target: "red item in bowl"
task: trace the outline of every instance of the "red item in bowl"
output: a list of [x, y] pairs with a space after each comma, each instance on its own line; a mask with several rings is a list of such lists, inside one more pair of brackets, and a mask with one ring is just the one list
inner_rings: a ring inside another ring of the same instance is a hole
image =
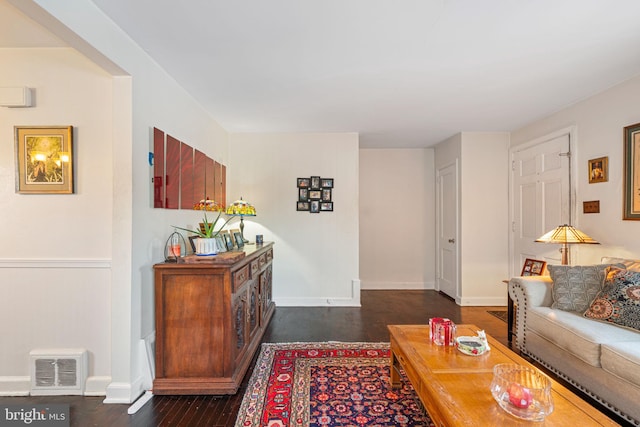
[[515, 406], [521, 408], [526, 408], [530, 406], [533, 400], [531, 392], [528, 388], [524, 387], [519, 384], [515, 383], [511, 383], [507, 390], [509, 397], [509, 401]]

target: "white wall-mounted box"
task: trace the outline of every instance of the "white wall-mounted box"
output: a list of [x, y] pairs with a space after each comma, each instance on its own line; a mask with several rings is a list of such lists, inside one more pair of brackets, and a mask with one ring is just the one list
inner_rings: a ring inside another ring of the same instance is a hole
[[31, 89], [27, 87], [0, 87], [0, 106], [5, 107], [32, 107], [32, 102]]

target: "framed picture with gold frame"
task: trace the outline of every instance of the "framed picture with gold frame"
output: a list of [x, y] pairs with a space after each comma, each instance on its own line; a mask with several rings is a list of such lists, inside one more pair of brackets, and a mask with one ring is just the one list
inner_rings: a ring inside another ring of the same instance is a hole
[[522, 269], [521, 276], [538, 276], [543, 274], [546, 266], [546, 262], [541, 260], [531, 259], [526, 258]]
[[624, 164], [623, 187], [623, 195], [624, 203], [623, 220], [640, 220], [640, 123], [624, 127]]
[[73, 126], [38, 126], [34, 127], [22, 126], [14, 126], [16, 150], [15, 154], [16, 164], [16, 192], [23, 194], [74, 194], [74, 177]]
[[592, 159], [588, 161], [588, 165], [589, 183], [592, 184], [592, 183], [607, 182], [608, 180], [608, 157], [599, 157], [601, 158]]

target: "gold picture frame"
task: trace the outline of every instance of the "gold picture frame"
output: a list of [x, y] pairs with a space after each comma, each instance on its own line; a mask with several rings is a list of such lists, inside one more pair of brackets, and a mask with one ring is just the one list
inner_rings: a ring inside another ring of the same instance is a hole
[[603, 157], [592, 159], [588, 161], [588, 170], [589, 182], [590, 184], [594, 183], [607, 182], [608, 180], [608, 157]]
[[39, 126], [33, 127], [15, 126], [16, 162], [16, 193], [25, 194], [74, 194], [74, 171], [73, 126]]
[[624, 164], [623, 187], [623, 220], [640, 220], [640, 122], [632, 125], [624, 127]]

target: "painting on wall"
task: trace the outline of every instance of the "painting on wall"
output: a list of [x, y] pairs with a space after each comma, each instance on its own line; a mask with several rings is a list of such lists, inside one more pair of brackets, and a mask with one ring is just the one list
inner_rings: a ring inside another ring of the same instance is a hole
[[15, 126], [16, 160], [16, 192], [23, 194], [74, 194], [73, 126], [45, 126], [29, 127]]
[[624, 127], [624, 162], [623, 191], [624, 205], [623, 220], [640, 220], [640, 123]]
[[599, 157], [601, 158], [592, 159], [588, 161], [588, 165], [589, 181], [590, 184], [594, 183], [607, 182], [608, 180], [608, 157]]

